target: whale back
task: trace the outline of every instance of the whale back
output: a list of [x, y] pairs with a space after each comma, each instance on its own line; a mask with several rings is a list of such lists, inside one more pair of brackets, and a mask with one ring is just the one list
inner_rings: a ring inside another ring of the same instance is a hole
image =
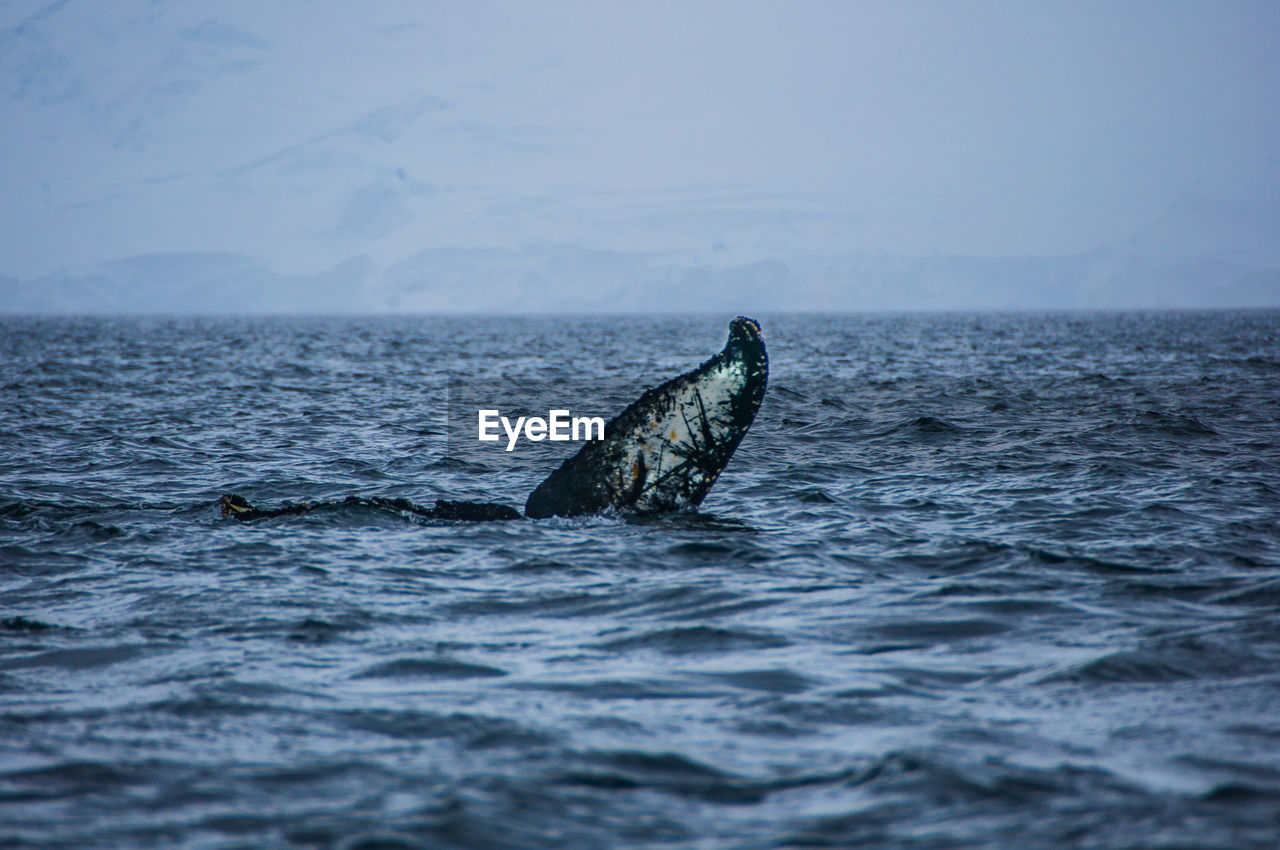
[[740, 316], [730, 324], [729, 338], [723, 350], [695, 369], [648, 391], [605, 426], [604, 440], [589, 442], [543, 481], [528, 498], [524, 511], [528, 517], [570, 516], [594, 513], [610, 508], [652, 513], [698, 506], [705, 497], [753, 421], [765, 393], [768, 371], [767, 354], [758, 323]]

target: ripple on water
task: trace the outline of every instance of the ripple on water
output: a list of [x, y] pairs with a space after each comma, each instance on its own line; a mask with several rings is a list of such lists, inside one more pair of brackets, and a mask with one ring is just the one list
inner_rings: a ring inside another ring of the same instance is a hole
[[406, 657], [373, 665], [355, 674], [354, 678], [425, 678], [460, 679], [482, 677], [499, 677], [507, 675], [505, 671], [491, 666], [476, 664], [445, 658], [428, 658]]
[[601, 648], [617, 652], [632, 652], [640, 650], [651, 650], [670, 655], [691, 655], [728, 653], [740, 650], [772, 649], [791, 645], [791, 641], [777, 633], [739, 628], [704, 625], [656, 629], [612, 639], [601, 644]]

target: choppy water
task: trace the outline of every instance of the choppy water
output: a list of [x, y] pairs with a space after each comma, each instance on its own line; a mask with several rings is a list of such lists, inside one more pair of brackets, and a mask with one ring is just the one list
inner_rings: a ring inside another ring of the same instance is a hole
[[3, 319], [0, 339], [0, 845], [19, 847], [965, 847], [1275, 847], [1280, 833], [1280, 312], [1031, 316], [764, 317], [772, 374], [761, 416], [698, 515], [642, 520], [613, 517], [486, 524], [427, 524], [361, 508], [243, 525], [219, 518], [213, 502], [225, 491], [263, 502], [360, 495], [499, 499], [518, 505], [549, 469], [546, 450], [445, 460], [440, 389], [450, 377], [498, 375], [574, 399], [591, 391], [616, 406], [720, 349], [728, 318], [384, 319]]

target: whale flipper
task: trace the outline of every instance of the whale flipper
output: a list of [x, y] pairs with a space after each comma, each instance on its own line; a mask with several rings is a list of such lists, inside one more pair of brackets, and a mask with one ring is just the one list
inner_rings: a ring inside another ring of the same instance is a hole
[[755, 417], [766, 388], [768, 371], [767, 354], [757, 321], [740, 316], [731, 323], [725, 349], [695, 369], [648, 391], [605, 426], [604, 440], [589, 443], [541, 483], [526, 501], [525, 515], [536, 518], [588, 514], [611, 508], [653, 513], [697, 506], [712, 486]]

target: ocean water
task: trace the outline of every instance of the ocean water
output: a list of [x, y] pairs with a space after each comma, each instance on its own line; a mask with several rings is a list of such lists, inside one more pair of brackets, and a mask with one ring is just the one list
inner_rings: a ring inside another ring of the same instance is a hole
[[720, 349], [730, 316], [490, 318], [4, 318], [0, 322], [0, 839], [2, 847], [296, 848], [1275, 847], [1280, 843], [1280, 312], [1017, 315], [761, 316], [771, 357], [770, 386], [757, 421], [699, 512], [659, 518], [613, 516], [481, 524], [429, 522], [362, 507], [242, 524], [218, 516], [216, 498], [231, 491], [263, 504], [351, 495], [498, 500], [517, 506], [574, 444], [479, 448], [451, 435], [447, 385], [522, 387], [604, 415]]

